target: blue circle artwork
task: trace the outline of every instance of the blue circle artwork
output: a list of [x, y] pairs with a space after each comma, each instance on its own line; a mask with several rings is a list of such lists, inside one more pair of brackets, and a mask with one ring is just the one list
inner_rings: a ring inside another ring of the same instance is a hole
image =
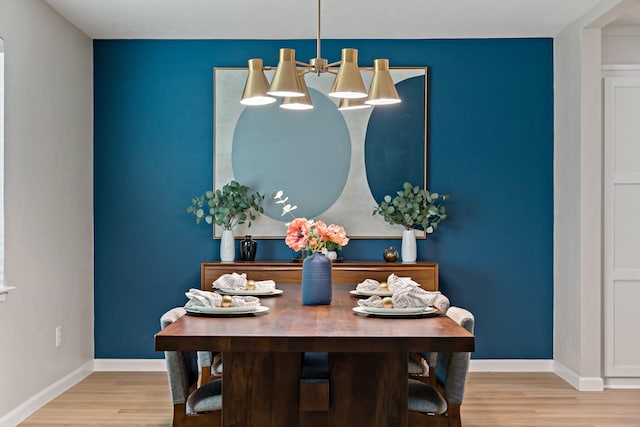
[[414, 185], [422, 186], [425, 166], [425, 99], [422, 95], [425, 91], [425, 77], [413, 77], [396, 83], [396, 88], [402, 101], [400, 104], [376, 107], [370, 117], [367, 128], [364, 153], [367, 181], [374, 199], [379, 203], [387, 193], [393, 197], [405, 181], [409, 181]]
[[314, 108], [310, 110], [287, 110], [279, 107], [279, 102], [265, 106], [245, 108], [240, 115], [235, 127], [232, 146], [232, 166], [235, 179], [266, 195], [263, 205], [266, 216], [281, 221], [289, 221], [292, 217], [281, 217], [282, 205], [273, 204], [273, 196], [277, 190], [283, 190], [289, 199], [288, 203], [299, 206], [294, 215], [315, 218], [334, 204], [341, 194], [346, 182], [351, 162], [351, 143], [348, 128], [342, 115], [332, 101], [315, 89], [309, 87], [309, 92]]

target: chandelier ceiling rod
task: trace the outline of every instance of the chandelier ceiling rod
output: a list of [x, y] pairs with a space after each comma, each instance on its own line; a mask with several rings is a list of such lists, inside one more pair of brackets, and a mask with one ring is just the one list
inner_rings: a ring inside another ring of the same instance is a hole
[[321, 0], [318, 0], [317, 5], [318, 3], [317, 12], [317, 30], [316, 51], [316, 56], [317, 58], [321, 58]]
[[306, 68], [304, 73], [313, 72], [318, 76], [324, 72], [329, 72], [336, 75], [336, 71], [331, 70], [330, 67], [340, 64], [337, 62], [329, 64], [327, 59], [321, 57], [321, 0], [318, 0], [317, 5], [317, 26], [316, 49], [316, 57], [311, 59], [308, 64], [300, 61], [296, 61], [296, 64]]

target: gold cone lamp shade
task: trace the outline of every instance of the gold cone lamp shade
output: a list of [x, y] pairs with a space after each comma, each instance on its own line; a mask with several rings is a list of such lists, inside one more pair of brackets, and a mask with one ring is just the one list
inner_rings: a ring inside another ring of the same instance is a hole
[[[264, 74], [264, 68], [262, 59], [249, 59], [249, 72], [241, 100], [243, 105], [262, 105], [274, 102], [273, 97], [283, 98], [280, 107], [287, 109], [300, 110], [313, 108], [304, 76], [314, 74], [319, 77], [323, 73], [336, 74], [335, 78], [328, 92], [329, 96], [340, 99], [339, 110], [349, 110], [378, 105], [393, 104], [401, 102], [390, 73], [388, 59], [376, 59], [374, 63], [374, 71], [368, 93], [365, 86], [358, 63], [358, 50], [354, 48], [344, 48], [341, 52], [341, 61], [331, 62], [321, 56], [321, 0], [317, 0], [317, 22], [316, 57], [311, 59], [308, 63], [296, 61], [294, 48], [281, 48], [279, 52], [279, 61], [269, 86]], [[321, 81], [321, 87], [326, 89], [325, 82]], [[272, 70], [271, 65], [267, 69]]]
[[305, 96], [297, 97], [284, 97], [280, 105], [281, 108], [292, 110], [308, 110], [314, 108], [309, 94], [308, 89], [303, 75], [298, 76], [299, 83], [303, 90]]
[[387, 105], [402, 102], [398, 94], [389, 71], [389, 64], [388, 59], [374, 59], [374, 73], [369, 90], [368, 98], [364, 103], [371, 105]]
[[328, 94], [333, 97], [344, 98], [367, 98], [367, 93], [358, 65], [358, 53], [357, 49], [349, 48], [344, 48], [342, 51], [342, 57], [340, 66], [338, 73]]
[[267, 92], [269, 85], [268, 81], [263, 71], [263, 63], [262, 59], [255, 58], [249, 60], [248, 63], [249, 72], [242, 96], [241, 104], [250, 106], [265, 105], [270, 104], [276, 101], [274, 97], [269, 96]]
[[295, 97], [304, 96], [304, 92], [300, 85], [298, 77], [298, 73], [295, 62], [295, 49], [283, 48], [280, 51], [280, 59], [270, 87], [266, 94], [273, 96], [290, 97]]
[[341, 98], [339, 105], [338, 110], [343, 111], [361, 109], [372, 108], [372, 106], [365, 103], [365, 99], [361, 98]]

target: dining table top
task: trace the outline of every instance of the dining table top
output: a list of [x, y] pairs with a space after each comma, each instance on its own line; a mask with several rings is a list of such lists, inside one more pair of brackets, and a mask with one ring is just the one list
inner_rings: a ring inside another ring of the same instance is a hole
[[408, 318], [402, 317], [385, 318], [359, 315], [351, 309], [358, 306], [358, 298], [348, 292], [355, 289], [354, 285], [333, 285], [331, 305], [303, 305], [301, 301], [301, 286], [297, 284], [277, 284], [283, 293], [277, 296], [260, 297], [261, 305], [269, 307], [269, 311], [257, 315], [226, 317], [212, 317], [185, 315], [155, 335], [155, 348], [159, 351], [187, 351], [200, 350], [230, 352], [295, 352], [304, 351], [339, 352], [387, 352], [391, 349], [401, 352], [440, 351], [453, 351], [474, 352], [474, 336], [440, 311], [432, 315]]

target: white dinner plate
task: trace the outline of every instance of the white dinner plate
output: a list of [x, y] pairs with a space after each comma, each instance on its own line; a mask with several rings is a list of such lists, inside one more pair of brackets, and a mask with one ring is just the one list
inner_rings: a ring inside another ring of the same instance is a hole
[[364, 296], [368, 297], [373, 296], [378, 296], [382, 297], [391, 296], [393, 295], [393, 292], [389, 291], [375, 290], [372, 291], [358, 290], [354, 290], [350, 291], [350, 294], [357, 296]]
[[241, 296], [272, 296], [279, 295], [283, 294], [283, 290], [279, 289], [265, 290], [248, 290], [244, 289], [236, 290], [230, 290], [216, 289], [217, 292], [221, 294]]
[[352, 308], [353, 311], [359, 314], [389, 317], [417, 316], [433, 314], [437, 312], [437, 309], [433, 307], [407, 308], [391, 308], [391, 309], [368, 307], [362, 307], [358, 306]]
[[363, 307], [368, 313], [375, 314], [420, 314], [430, 307], [420, 307], [398, 308], [371, 307]]
[[244, 314], [255, 314], [265, 312], [269, 310], [269, 307], [263, 306], [254, 307], [190, 307], [189, 308], [185, 307], [187, 313], [197, 314], [214, 315], [224, 315], [231, 314], [235, 315]]

